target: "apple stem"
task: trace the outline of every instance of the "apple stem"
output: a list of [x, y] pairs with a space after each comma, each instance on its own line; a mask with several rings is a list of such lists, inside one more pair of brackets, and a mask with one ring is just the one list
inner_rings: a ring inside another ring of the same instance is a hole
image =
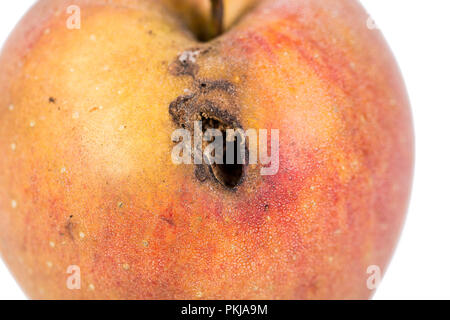
[[223, 33], [223, 28], [224, 28], [223, 24], [224, 16], [224, 5], [223, 0], [211, 0], [212, 18], [212, 22], [215, 36], [217, 36]]

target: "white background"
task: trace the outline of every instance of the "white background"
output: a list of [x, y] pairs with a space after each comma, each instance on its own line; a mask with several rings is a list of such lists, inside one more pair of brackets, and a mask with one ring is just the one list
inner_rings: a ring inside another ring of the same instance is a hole
[[[362, 2], [383, 32], [396, 56], [406, 81], [414, 113], [416, 136], [416, 173], [411, 204], [405, 228], [393, 259], [377, 292], [373, 299], [450, 299], [450, 187], [450, 97], [450, 0], [362, 0]], [[34, 2], [34, 0], [21, 0], [19, 1], [0, 1], [0, 44], [4, 41], [19, 19]], [[0, 263], [0, 299], [25, 299], [24, 295], [1, 260]]]

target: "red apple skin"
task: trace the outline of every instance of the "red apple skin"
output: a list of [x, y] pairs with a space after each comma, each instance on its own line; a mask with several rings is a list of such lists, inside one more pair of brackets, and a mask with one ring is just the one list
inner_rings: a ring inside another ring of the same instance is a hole
[[[373, 264], [385, 271], [403, 224], [409, 199], [413, 167], [413, 128], [408, 98], [398, 67], [380, 32], [366, 28], [367, 14], [355, 0], [284, 0], [262, 1], [223, 35], [207, 43], [199, 43], [183, 27], [179, 19], [165, 9], [166, 1], [147, 0], [79, 1], [49, 0], [38, 2], [18, 26], [5, 45], [0, 60], [0, 248], [2, 257], [29, 298], [40, 299], [367, 299], [373, 292], [367, 288], [367, 268]], [[236, 89], [234, 93], [212, 93], [210, 98], [224, 110], [236, 116], [244, 128], [280, 129], [280, 158], [278, 175], [260, 176], [260, 165], [249, 166], [243, 183], [231, 192], [212, 179], [199, 183], [191, 166], [171, 163], [171, 134], [177, 127], [168, 113], [169, 105], [187, 89], [197, 89], [189, 76], [173, 75], [168, 68], [181, 52], [193, 48], [209, 48], [197, 58], [198, 79], [231, 81]], [[66, 29], [66, 7], [72, 4], [81, 6], [82, 24], [81, 30]], [[71, 290], [66, 287], [68, 266], [79, 265], [81, 272], [81, 290]], [[227, 99], [237, 102], [228, 106]]]

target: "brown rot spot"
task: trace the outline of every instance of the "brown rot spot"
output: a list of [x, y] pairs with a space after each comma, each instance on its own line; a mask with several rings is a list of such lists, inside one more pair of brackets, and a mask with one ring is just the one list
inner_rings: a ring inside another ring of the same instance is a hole
[[[214, 178], [224, 186], [229, 188], [233, 188], [240, 184], [244, 174], [244, 168], [243, 161], [239, 162], [239, 155], [240, 153], [238, 139], [236, 136], [232, 137], [232, 141], [227, 142], [227, 129], [238, 129], [226, 122], [227, 116], [223, 117], [217, 116], [216, 115], [223, 112], [218, 112], [210, 114], [203, 112], [201, 115], [202, 128], [204, 133], [209, 129], [216, 129], [221, 132], [223, 144], [222, 148], [221, 163], [212, 163], [209, 168]], [[229, 153], [233, 155], [231, 162], [227, 157]]]
[[186, 50], [178, 55], [178, 56], [169, 66], [169, 71], [171, 75], [178, 76], [190, 76], [195, 79], [197, 73], [199, 68], [197, 61], [200, 57], [205, 55], [210, 52], [211, 48], [208, 47], [204, 48], [194, 48]]
[[[216, 181], [231, 191], [243, 181], [248, 157], [248, 149], [242, 127], [234, 113], [239, 111], [236, 101], [236, 91], [234, 85], [228, 80], [211, 80], [203, 79], [194, 81], [193, 93], [179, 97], [169, 105], [169, 112], [173, 121], [177, 126], [190, 130], [192, 139], [195, 140], [195, 135], [200, 134], [196, 130], [195, 123], [201, 124], [201, 133], [202, 148], [200, 158], [203, 164], [195, 164], [194, 174], [198, 181], [203, 182], [209, 179]], [[202, 152], [219, 137], [222, 137], [222, 145], [215, 148], [210, 154]], [[205, 141], [204, 137], [210, 132], [215, 132], [214, 137], [210, 137], [209, 141]], [[192, 156], [195, 157], [196, 151]]]
[[195, 78], [199, 68], [196, 62], [196, 58], [198, 54], [198, 51], [186, 51], [179, 55], [177, 59], [169, 65], [169, 71], [172, 75], [177, 76], [182, 76], [186, 75]]
[[169, 224], [171, 226], [175, 226], [175, 224], [173, 220], [169, 218], [162, 216], [160, 216], [160, 219], [165, 222]]
[[48, 102], [53, 104], [56, 103], [56, 99], [53, 97], [49, 97], [48, 101], [50, 101]]
[[74, 237], [73, 235], [74, 223], [72, 221], [73, 215], [70, 215], [65, 225], [64, 224], [65, 233], [61, 233], [61, 235], [65, 235], [66, 233], [73, 241]]
[[196, 178], [201, 182], [203, 182], [207, 180], [208, 176], [207, 171], [206, 171], [204, 166], [202, 165], [195, 165], [195, 169], [194, 173]]

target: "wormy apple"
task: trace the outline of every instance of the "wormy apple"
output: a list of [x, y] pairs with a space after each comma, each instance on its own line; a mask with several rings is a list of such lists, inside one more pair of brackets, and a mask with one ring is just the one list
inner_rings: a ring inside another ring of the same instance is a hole
[[[386, 270], [404, 220], [411, 187], [413, 160], [413, 134], [411, 113], [405, 87], [392, 53], [378, 30], [367, 27], [368, 15], [357, 1], [349, 0], [188, 1], [160, 0], [41, 0], [29, 11], [6, 42], [0, 60], [0, 250], [4, 260], [29, 298], [50, 299], [359, 299], [372, 296], [368, 270]], [[200, 121], [206, 128], [279, 131], [278, 171], [271, 175], [261, 175], [264, 164], [177, 164], [172, 161], [173, 131], [182, 128], [192, 131], [194, 121]]]

